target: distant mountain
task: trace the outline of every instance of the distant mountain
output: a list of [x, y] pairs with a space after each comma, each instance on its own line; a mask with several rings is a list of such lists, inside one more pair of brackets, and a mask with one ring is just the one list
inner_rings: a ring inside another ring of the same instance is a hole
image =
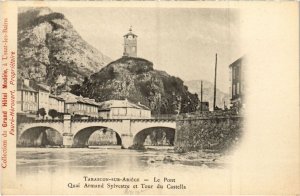
[[85, 79], [82, 85], [74, 85], [72, 88], [72, 93], [96, 99], [99, 102], [114, 99], [127, 99], [136, 103], [139, 102], [147, 106], [156, 114], [173, 114], [191, 112], [195, 111], [199, 102], [197, 95], [190, 93], [181, 79], [170, 75], [163, 71], [153, 70], [153, 63], [145, 59], [129, 57], [122, 57], [106, 66], [96, 73]]
[[68, 85], [77, 83], [83, 80], [84, 77], [96, 72], [109, 63], [111, 59], [93, 47], [83, 40], [63, 14], [54, 12], [48, 8], [20, 8], [18, 16], [18, 76], [23, 77], [30, 78], [41, 82], [45, 82], [52, 86], [59, 78], [67, 78]]
[[[214, 88], [214, 86], [211, 82], [203, 80], [203, 101], [208, 101], [209, 103], [210, 109], [214, 108], [213, 107]], [[218, 89], [217, 88], [216, 97], [216, 105], [219, 107], [223, 108], [224, 106], [224, 102], [225, 100], [225, 104], [228, 106], [230, 102], [230, 97], [228, 93], [225, 93]], [[197, 93], [200, 100], [201, 88], [201, 80], [192, 80], [190, 81], [185, 81], [184, 83], [192, 93]]]

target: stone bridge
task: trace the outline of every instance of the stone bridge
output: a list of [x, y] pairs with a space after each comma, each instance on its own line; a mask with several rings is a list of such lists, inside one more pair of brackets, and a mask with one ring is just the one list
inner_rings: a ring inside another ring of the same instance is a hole
[[142, 141], [139, 140], [145, 140], [145, 136], [140, 136], [143, 131], [153, 128], [164, 128], [175, 133], [176, 127], [176, 121], [173, 119], [111, 119], [75, 120], [71, 120], [70, 116], [65, 116], [63, 120], [44, 120], [36, 121], [25, 123], [20, 123], [18, 126], [18, 141], [27, 132], [31, 130], [37, 130], [41, 131], [49, 129], [54, 130], [62, 137], [63, 142], [63, 146], [68, 147], [72, 147], [81, 146], [87, 142], [92, 133], [97, 130], [104, 129], [110, 129], [116, 132], [121, 141], [122, 148], [127, 148]]

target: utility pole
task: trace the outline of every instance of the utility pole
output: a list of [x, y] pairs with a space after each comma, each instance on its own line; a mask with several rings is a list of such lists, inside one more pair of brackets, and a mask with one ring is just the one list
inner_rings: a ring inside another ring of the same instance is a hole
[[201, 79], [201, 90], [200, 103], [200, 110], [202, 113], [203, 109], [202, 107], [203, 103], [203, 82]]
[[216, 88], [217, 74], [217, 54], [216, 52], [215, 65], [215, 70], [214, 85], [214, 93], [213, 108], [213, 112], [215, 110], [216, 106]]

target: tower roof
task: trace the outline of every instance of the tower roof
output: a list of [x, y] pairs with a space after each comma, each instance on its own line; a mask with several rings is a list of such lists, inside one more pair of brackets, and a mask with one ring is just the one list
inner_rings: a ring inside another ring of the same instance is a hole
[[128, 33], [123, 36], [124, 37], [129, 37], [127, 36], [131, 35], [135, 37], [137, 37], [137, 35], [133, 33], [132, 32], [132, 26], [130, 26], [129, 31]]

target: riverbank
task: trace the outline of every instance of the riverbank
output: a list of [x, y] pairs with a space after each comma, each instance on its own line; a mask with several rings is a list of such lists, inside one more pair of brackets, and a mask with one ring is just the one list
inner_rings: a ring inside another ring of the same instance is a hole
[[[179, 164], [196, 166], [213, 168], [216, 167], [225, 167], [230, 164], [232, 157], [231, 155], [215, 151], [210, 150], [204, 150], [194, 151], [183, 153], [178, 153], [173, 150], [175, 149], [167, 149], [168, 153], [167, 154], [163, 153], [162, 155], [157, 154], [157, 156], [152, 158], [148, 160], [148, 163], [153, 164], [164, 163], [169, 164]], [[157, 151], [152, 149], [148, 149], [145, 151], [149, 153], [154, 151]]]

